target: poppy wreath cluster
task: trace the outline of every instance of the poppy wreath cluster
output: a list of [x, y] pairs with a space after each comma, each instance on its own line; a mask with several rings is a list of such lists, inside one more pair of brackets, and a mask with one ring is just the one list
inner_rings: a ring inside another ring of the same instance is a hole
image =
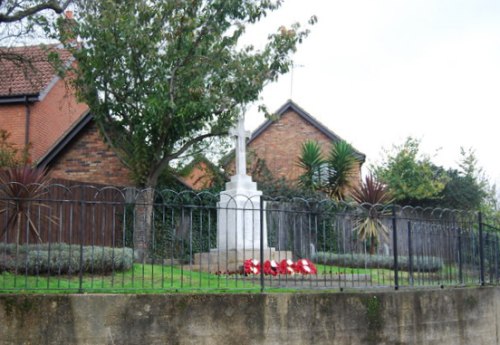
[[308, 259], [300, 259], [295, 262], [289, 259], [284, 259], [279, 263], [274, 260], [266, 260], [263, 266], [261, 266], [259, 261], [255, 259], [248, 259], [244, 261], [243, 270], [245, 275], [260, 274], [262, 268], [265, 275], [270, 275], [275, 276], [279, 274], [290, 275], [297, 274], [310, 275], [308, 274], [317, 275], [317, 270], [314, 264]]

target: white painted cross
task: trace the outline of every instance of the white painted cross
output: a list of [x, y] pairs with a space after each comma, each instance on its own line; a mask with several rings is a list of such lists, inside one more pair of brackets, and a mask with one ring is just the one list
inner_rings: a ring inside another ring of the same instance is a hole
[[244, 124], [244, 115], [239, 116], [237, 126], [230, 129], [229, 134], [235, 137], [236, 145], [235, 151], [236, 153], [236, 175], [246, 175], [246, 138], [250, 138], [250, 131], [245, 131]]

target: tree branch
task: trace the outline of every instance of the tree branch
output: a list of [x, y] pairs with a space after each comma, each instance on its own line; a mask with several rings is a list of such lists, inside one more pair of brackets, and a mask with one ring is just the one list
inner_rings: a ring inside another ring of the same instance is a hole
[[192, 146], [197, 143], [207, 138], [212, 137], [219, 136], [228, 133], [224, 133], [207, 133], [199, 136], [190, 140], [183, 145], [178, 151], [174, 153], [164, 157], [156, 166], [152, 171], [149, 179], [156, 182], [158, 178], [163, 170], [168, 166], [169, 162], [176, 158], [180, 156]]
[[27, 8], [23, 10], [16, 11], [14, 14], [10, 15], [8, 14], [12, 11], [7, 12], [7, 14], [0, 14], [0, 23], [9, 23], [16, 22], [36, 14], [42, 11], [47, 10], [51, 10], [58, 14], [62, 13], [68, 6], [73, 0], [67, 0], [63, 3], [59, 5], [59, 2], [55, 0], [50, 0]]

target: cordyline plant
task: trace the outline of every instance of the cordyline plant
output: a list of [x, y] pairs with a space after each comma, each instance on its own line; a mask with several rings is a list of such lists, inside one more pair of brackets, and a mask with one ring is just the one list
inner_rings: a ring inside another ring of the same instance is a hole
[[336, 201], [343, 201], [351, 188], [357, 174], [358, 161], [354, 154], [354, 150], [350, 144], [343, 140], [333, 143], [329, 153], [326, 159], [322, 157], [322, 152], [320, 144], [312, 140], [308, 140], [302, 144], [301, 154], [298, 158], [297, 165], [305, 171], [299, 178], [299, 185], [307, 190], [323, 192]]
[[358, 239], [362, 241], [368, 239], [370, 240], [370, 254], [374, 254], [377, 245], [379, 241], [379, 237], [382, 237], [388, 241], [389, 230], [382, 220], [388, 214], [386, 209], [384, 209], [383, 205], [390, 203], [393, 199], [386, 186], [377, 180], [369, 173], [359, 186], [354, 187], [351, 192], [351, 196], [356, 202], [360, 204], [360, 213], [356, 216], [354, 230], [358, 234]]
[[321, 170], [325, 163], [325, 161], [322, 157], [321, 147], [316, 141], [308, 140], [302, 144], [301, 150], [301, 154], [298, 159], [297, 166], [303, 169], [304, 173], [299, 178], [299, 185], [305, 189], [313, 191], [318, 190], [322, 188], [322, 177]]
[[[30, 213], [31, 207], [49, 207], [40, 200], [43, 196], [50, 181], [50, 179], [47, 175], [45, 170], [36, 168], [26, 165], [27, 166], [12, 167], [0, 171], [0, 214], [7, 214], [7, 221], [0, 235], [2, 238], [9, 229], [16, 229], [16, 242], [18, 245], [20, 235], [21, 225], [26, 221], [30, 232], [34, 234], [41, 243], [41, 238], [40, 233], [35, 224]], [[47, 217], [48, 220], [54, 221], [51, 217]]]
[[333, 144], [327, 160], [329, 168], [328, 181], [326, 191], [331, 198], [337, 201], [341, 201], [345, 200], [347, 193], [353, 186], [353, 182], [356, 176], [356, 170], [358, 161], [354, 155], [354, 150], [350, 144], [343, 140], [341, 140]]

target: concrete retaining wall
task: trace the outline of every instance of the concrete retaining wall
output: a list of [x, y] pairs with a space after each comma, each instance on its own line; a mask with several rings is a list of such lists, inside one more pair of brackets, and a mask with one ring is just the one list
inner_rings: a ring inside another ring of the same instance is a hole
[[500, 306], [497, 301], [500, 296], [500, 288], [473, 288], [467, 289], [458, 289], [369, 293], [253, 294], [221, 294], [109, 295], [0, 295], [0, 344], [204, 344], [208, 345], [215, 344], [288, 344], [292, 345], [313, 344], [350, 344], [424, 344], [428, 345], [499, 344]]

